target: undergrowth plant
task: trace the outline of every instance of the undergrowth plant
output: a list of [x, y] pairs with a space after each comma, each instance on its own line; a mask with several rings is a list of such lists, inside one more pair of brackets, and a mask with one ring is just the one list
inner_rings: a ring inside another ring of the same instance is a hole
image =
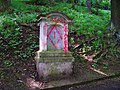
[[[37, 27], [36, 27], [37, 17], [40, 13], [44, 14], [48, 13], [52, 11], [60, 11], [64, 13], [69, 16], [72, 20], [71, 24], [69, 27], [70, 32], [74, 31], [78, 34], [75, 34], [82, 37], [80, 38], [79, 39], [79, 43], [80, 43], [84, 44], [82, 48], [87, 48], [85, 49], [89, 51], [88, 48], [92, 48], [91, 50], [95, 51], [99, 51], [103, 46], [104, 39], [103, 36], [105, 33], [107, 29], [108, 23], [110, 19], [110, 12], [108, 11], [101, 10], [99, 11], [99, 15], [96, 15], [89, 13], [86, 7], [78, 5], [75, 5], [76, 10], [72, 8], [72, 4], [56, 2], [54, 6], [42, 6], [44, 5], [37, 6], [39, 5], [26, 4], [26, 3], [19, 0], [18, 1], [12, 0], [12, 3], [13, 13], [8, 14], [10, 13], [8, 12], [0, 14], [0, 35], [2, 35], [2, 38], [8, 43], [6, 43], [2, 46], [1, 45], [3, 44], [0, 44], [0, 47], [4, 47], [2, 48], [3, 52], [7, 55], [7, 58], [3, 58], [6, 60], [4, 64], [5, 65], [9, 65], [10, 62], [6, 61], [9, 60], [11, 58], [17, 60], [23, 60], [21, 61], [28, 60], [34, 56], [34, 52], [38, 50], [38, 33], [37, 35], [39, 28]], [[87, 41], [92, 38], [97, 38], [89, 44], [86, 44], [85, 41]], [[32, 27], [38, 28], [38, 30], [32, 30], [34, 29], [29, 27]], [[11, 50], [13, 52], [9, 53], [7, 53]], [[0, 43], [3, 43], [5, 41], [1, 41]], [[12, 57], [10, 56], [12, 53]], [[12, 65], [14, 64], [10, 64], [10, 66]], [[73, 43], [75, 43], [74, 40]], [[1, 55], [1, 57], [3, 53], [2, 53]]]

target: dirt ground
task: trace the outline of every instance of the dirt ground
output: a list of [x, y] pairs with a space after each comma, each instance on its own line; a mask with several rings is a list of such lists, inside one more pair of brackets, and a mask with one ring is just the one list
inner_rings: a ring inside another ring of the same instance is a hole
[[[43, 89], [46, 85], [46, 83], [41, 82], [37, 81], [39, 80], [38, 77], [35, 65], [35, 63], [34, 59], [33, 59], [23, 62], [22, 61], [17, 63], [13, 66], [8, 68], [9, 67], [3, 67], [5, 68], [0, 67], [0, 90], [33, 90], [37, 87], [43, 87]], [[92, 66], [95, 64], [87, 61], [79, 62], [81, 61], [76, 61], [74, 65], [75, 66], [74, 69], [74, 73], [72, 77], [70, 78], [74, 77], [77, 81], [77, 79], [83, 81], [91, 80], [94, 79], [105, 76], [106, 75], [111, 75], [115, 73], [119, 73], [120, 71], [120, 61], [119, 60], [120, 56], [118, 59], [110, 60], [109, 62], [107, 61], [108, 62], [103, 62], [101, 61], [102, 64], [100, 65], [101, 64], [96, 65], [96, 67]], [[76, 89], [76, 87], [72, 87], [73, 88], [69, 90], [78, 90], [80, 90], [78, 89], [82, 87], [77, 87], [78, 88]], [[107, 63], [107, 68], [104, 68], [104, 64], [102, 63]], [[34, 84], [35, 85], [30, 85], [31, 84], [30, 82], [32, 82], [32, 84]], [[85, 90], [87, 89], [83, 89], [81, 90]], [[97, 90], [99, 89], [95, 89], [93, 90]], [[104, 59], [103, 61], [105, 61]], [[90, 88], [92, 88], [91, 86]]]
[[100, 81], [87, 84], [83, 85], [81, 85], [74, 87], [68, 88], [65, 90], [120, 90], [120, 77], [117, 78], [111, 79], [109, 79]]

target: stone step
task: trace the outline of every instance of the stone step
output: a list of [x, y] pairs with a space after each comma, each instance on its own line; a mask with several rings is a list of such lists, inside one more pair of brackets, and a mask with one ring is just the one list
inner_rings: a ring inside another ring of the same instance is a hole
[[40, 58], [39, 61], [40, 62], [68, 62], [71, 61], [69, 62], [74, 61], [74, 58], [72, 57], [42, 57], [44, 58]]
[[36, 58], [37, 62], [70, 62], [68, 61], [73, 62], [74, 61], [74, 57], [73, 57], [71, 52], [66, 53], [65, 54], [63, 50], [56, 50], [58, 51], [54, 50], [56, 51], [49, 51], [37, 52], [36, 55], [35, 60]]
[[64, 51], [60, 50], [56, 51], [44, 51], [39, 54], [40, 57], [72, 57], [72, 53], [70, 52], [64, 53]]

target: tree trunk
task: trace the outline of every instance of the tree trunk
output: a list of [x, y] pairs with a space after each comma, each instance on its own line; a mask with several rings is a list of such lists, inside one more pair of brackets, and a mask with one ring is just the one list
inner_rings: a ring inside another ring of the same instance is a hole
[[111, 13], [112, 11], [111, 16], [113, 25], [117, 28], [115, 29], [120, 29], [120, 0], [112, 0], [111, 3], [112, 6]]
[[92, 13], [91, 4], [91, 0], [86, 0], [86, 5], [90, 13]]
[[116, 33], [116, 37], [120, 40], [120, 0], [111, 0], [111, 7], [112, 5], [111, 10], [111, 16], [112, 22], [115, 27], [117, 31]]

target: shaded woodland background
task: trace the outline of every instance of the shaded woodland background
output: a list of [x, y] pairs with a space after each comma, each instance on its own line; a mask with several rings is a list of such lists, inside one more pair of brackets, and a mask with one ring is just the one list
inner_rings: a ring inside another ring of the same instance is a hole
[[[81, 62], [86, 62], [90, 61], [92, 65], [94, 68], [101, 67], [105, 69], [109, 69], [109, 65], [108, 62], [111, 62], [115, 64], [119, 64], [118, 60], [120, 59], [120, 23], [119, 25], [120, 19], [120, 5], [119, 7], [120, 1], [118, 0], [0, 0], [0, 55], [0, 83], [1, 87], [10, 88], [14, 87], [15, 90], [20, 87], [21, 89], [21, 87], [25, 88], [23, 83], [22, 83], [26, 77], [29, 77], [36, 78], [37, 76], [35, 65], [35, 61], [34, 59], [35, 53], [38, 49], [39, 27], [37, 26], [39, 15], [43, 15], [48, 13], [52, 11], [60, 11], [64, 13], [69, 16], [72, 20], [69, 27], [69, 51], [74, 52], [73, 56], [76, 58], [76, 62], [83, 63]], [[4, 89], [7, 90], [9, 89]]]

